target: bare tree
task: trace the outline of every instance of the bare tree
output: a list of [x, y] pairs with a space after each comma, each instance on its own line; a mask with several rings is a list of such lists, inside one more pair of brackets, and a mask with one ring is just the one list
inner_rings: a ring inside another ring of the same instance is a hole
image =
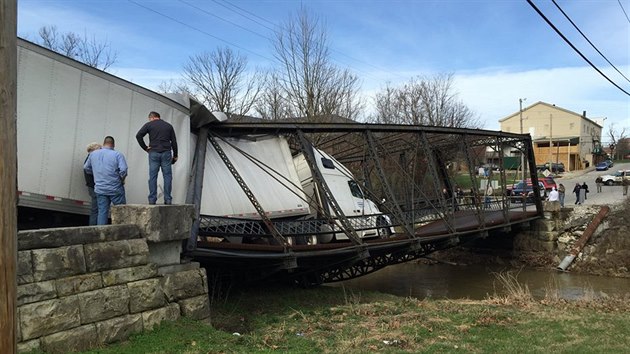
[[261, 118], [269, 120], [275, 120], [291, 118], [295, 115], [289, 102], [286, 98], [280, 85], [278, 76], [276, 71], [270, 71], [265, 74], [264, 85], [259, 98], [256, 103], [255, 108]]
[[184, 77], [192, 86], [194, 90], [209, 108], [230, 114], [245, 115], [252, 110], [261, 90], [260, 74], [256, 72], [250, 74], [247, 70], [247, 59], [239, 54], [234, 52], [230, 48], [224, 47], [211, 52], [206, 52], [190, 57], [188, 62], [184, 67]]
[[388, 83], [375, 97], [375, 104], [377, 112], [375, 120], [380, 123], [406, 124], [453, 127], [466, 127], [477, 128], [481, 126], [479, 118], [464, 104], [457, 97], [452, 88], [453, 79], [451, 74], [441, 74], [433, 77], [416, 77], [411, 79], [406, 83], [398, 87], [394, 87]]
[[61, 54], [82, 62], [92, 67], [105, 71], [115, 63], [117, 58], [117, 53], [112, 51], [110, 43], [106, 41], [102, 42], [98, 41], [95, 37], [88, 38], [87, 34], [81, 36], [73, 32], [59, 33], [56, 26], [42, 26], [39, 31], [40, 39], [36, 42], [45, 47]]
[[358, 78], [348, 70], [341, 69], [332, 64], [329, 52], [326, 33], [318, 19], [311, 17], [303, 7], [296, 17], [292, 18], [277, 31], [273, 44], [275, 50], [274, 55], [280, 64], [277, 73], [279, 87], [291, 107], [291, 111], [311, 121], [318, 121], [334, 115], [342, 116], [346, 118], [355, 119], [362, 110], [363, 105], [358, 96], [359, 85]]
[[609, 146], [611, 151], [611, 157], [615, 157], [615, 152], [617, 152], [617, 159], [621, 158], [620, 152], [623, 152], [627, 138], [626, 127], [620, 129], [620, 130], [616, 129], [614, 123], [611, 123], [609, 127], [608, 134], [610, 138], [611, 145]]
[[158, 85], [157, 90], [160, 93], [166, 94], [171, 93], [182, 94], [186, 94], [194, 96], [192, 88], [188, 86], [185, 82], [172, 79], [167, 81], [163, 81]]

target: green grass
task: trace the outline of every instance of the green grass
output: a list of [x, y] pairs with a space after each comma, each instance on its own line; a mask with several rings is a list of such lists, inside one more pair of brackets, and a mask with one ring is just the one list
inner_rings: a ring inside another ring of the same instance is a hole
[[519, 297], [515, 300], [508, 298], [497, 298], [480, 301], [418, 300], [371, 292], [359, 293], [326, 286], [308, 290], [283, 287], [270, 290], [258, 289], [236, 291], [212, 307], [211, 325], [187, 320], [164, 324], [152, 332], [135, 336], [127, 342], [91, 351], [88, 353], [242, 353], [261, 352], [318, 353], [408, 352], [419, 353], [447, 353], [461, 351], [476, 353], [495, 352], [535, 353], [540, 352], [579, 353], [624, 352], [630, 345], [630, 305], [625, 301], [613, 299], [568, 302], [564, 301], [524, 301]]

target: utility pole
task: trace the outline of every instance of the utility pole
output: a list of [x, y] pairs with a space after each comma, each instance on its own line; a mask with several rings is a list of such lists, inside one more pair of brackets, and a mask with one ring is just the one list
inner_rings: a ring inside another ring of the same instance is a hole
[[[520, 134], [523, 134], [523, 112], [522, 103], [527, 99], [525, 98], [519, 98], [519, 105], [520, 125]], [[524, 151], [521, 151], [521, 180], [525, 182], [525, 155]]]
[[0, 140], [2, 144], [0, 151], [0, 315], [0, 353], [15, 354], [17, 350], [16, 337], [16, 292], [17, 286], [16, 279], [17, 257], [17, 135], [16, 131], [17, 77], [17, 0], [0, 0]]
[[550, 114], [549, 121], [549, 165], [551, 169], [551, 172], [553, 172], [553, 158], [552, 153], [553, 155], [552, 146], [553, 145], [552, 138], [552, 114]]

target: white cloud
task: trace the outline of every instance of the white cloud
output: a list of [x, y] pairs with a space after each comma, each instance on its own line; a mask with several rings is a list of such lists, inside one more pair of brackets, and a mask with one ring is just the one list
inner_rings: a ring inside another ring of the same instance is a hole
[[626, 126], [630, 126], [630, 101], [627, 96], [613, 86], [589, 67], [578, 67], [574, 68], [560, 68], [528, 71], [522, 72], [508, 72], [500, 71], [455, 75], [455, 88], [459, 91], [460, 97], [467, 105], [480, 114], [488, 129], [499, 129], [498, 120], [519, 110], [519, 98], [528, 98], [524, 106], [542, 101], [579, 113], [586, 110], [588, 118], [607, 117], [607, 123], [613, 122]]

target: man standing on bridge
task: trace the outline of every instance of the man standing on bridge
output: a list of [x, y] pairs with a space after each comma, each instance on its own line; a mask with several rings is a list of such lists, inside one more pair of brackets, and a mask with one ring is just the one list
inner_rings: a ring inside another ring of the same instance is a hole
[[[164, 204], [172, 204], [172, 169], [171, 165], [177, 161], [178, 157], [178, 149], [176, 137], [174, 130], [171, 124], [162, 120], [159, 113], [153, 111], [148, 114], [149, 121], [137, 132], [136, 138], [141, 148], [149, 153], [149, 178], [148, 182], [149, 188], [149, 193], [148, 198], [149, 204], [156, 204], [157, 198], [157, 181], [159, 169], [161, 169], [164, 182]], [[144, 143], [144, 136], [149, 133], [149, 147]]]
[[108, 219], [111, 204], [117, 205], [122, 204], [126, 204], [124, 185], [124, 181], [127, 175], [128, 169], [125, 157], [119, 152], [114, 150], [115, 142], [113, 137], [106, 136], [102, 148], [91, 152], [84, 164], [84, 169], [86, 173], [94, 176], [94, 190], [96, 194], [98, 209], [97, 225], [107, 225]]

